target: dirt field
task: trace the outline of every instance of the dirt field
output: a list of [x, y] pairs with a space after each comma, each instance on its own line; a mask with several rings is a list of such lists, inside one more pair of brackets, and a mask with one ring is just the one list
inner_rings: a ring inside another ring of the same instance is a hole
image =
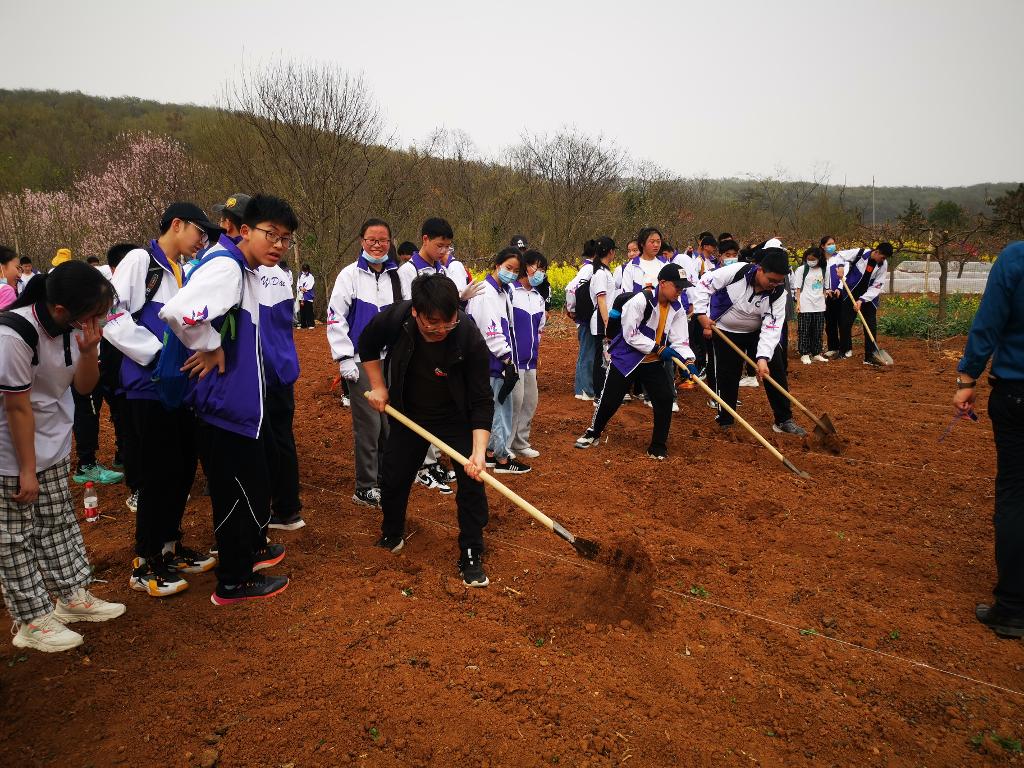
[[[211, 606], [212, 574], [192, 577], [189, 592], [159, 601], [127, 589], [133, 529], [121, 486], [102, 489], [101, 502], [116, 519], [83, 526], [102, 595], [129, 604], [126, 616], [108, 625], [84, 625], [85, 647], [55, 656], [0, 649], [0, 766], [254, 766], [819, 765], [956, 766], [1021, 762], [1021, 757], [992, 737], [1024, 738], [1024, 646], [997, 638], [973, 619], [973, 605], [988, 598], [994, 576], [991, 536], [994, 458], [989, 420], [958, 424], [942, 445], [960, 340], [932, 352], [921, 342], [884, 342], [898, 366], [884, 374], [851, 360], [805, 367], [792, 360], [792, 390], [818, 410], [827, 410], [847, 442], [840, 458], [775, 434], [776, 443], [812, 480], [795, 478], [749, 439], [720, 436], [699, 392], [683, 393], [663, 465], [645, 459], [651, 412], [637, 402], [623, 407], [600, 446], [584, 452], [571, 447], [591, 416], [591, 405], [571, 398], [575, 331], [556, 319], [542, 346], [540, 407], [534, 425], [535, 471], [508, 484], [575, 533], [606, 543], [639, 543], [655, 570], [626, 577], [576, 557], [573, 550], [492, 491], [487, 564], [491, 588], [468, 591], [456, 576], [454, 499], [417, 487], [410, 502], [410, 541], [399, 557], [372, 547], [380, 525], [376, 513], [353, 505], [350, 417], [329, 389], [334, 373], [322, 327], [297, 334], [303, 369], [296, 417], [307, 529], [274, 537], [289, 547], [280, 570], [294, 579], [279, 598], [235, 609]], [[197, 484], [186, 523], [189, 543], [206, 547], [211, 541], [210, 514]], [[742, 414], [770, 435], [770, 412], [761, 390], [741, 390]]]

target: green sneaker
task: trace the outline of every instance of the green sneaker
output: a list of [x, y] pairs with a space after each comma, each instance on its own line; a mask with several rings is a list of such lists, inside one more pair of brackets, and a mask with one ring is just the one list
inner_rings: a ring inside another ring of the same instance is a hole
[[82, 484], [88, 482], [103, 484], [114, 484], [122, 481], [124, 477], [123, 473], [108, 469], [97, 463], [90, 465], [80, 466], [77, 472], [74, 474], [72, 479], [77, 483]]

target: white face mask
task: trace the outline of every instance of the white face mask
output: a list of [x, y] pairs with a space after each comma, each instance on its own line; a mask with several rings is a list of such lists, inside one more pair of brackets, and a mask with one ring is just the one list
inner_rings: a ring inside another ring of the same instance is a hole
[[819, 260], [815, 259], [811, 260], [812, 259], [808, 259], [806, 262], [809, 267], [813, 267], [817, 265]]
[[736, 257], [729, 257], [724, 259], [724, 265], [729, 265], [734, 264], [738, 261]]

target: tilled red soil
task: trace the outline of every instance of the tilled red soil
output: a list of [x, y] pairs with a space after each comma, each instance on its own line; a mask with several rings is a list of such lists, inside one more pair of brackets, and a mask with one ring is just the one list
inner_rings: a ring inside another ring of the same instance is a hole
[[[651, 412], [637, 402], [623, 406], [599, 446], [583, 452], [571, 446], [591, 416], [591, 405], [571, 398], [575, 331], [554, 318], [543, 345], [533, 473], [508, 479], [509, 485], [573, 532], [633, 556], [628, 570], [586, 560], [494, 492], [487, 536], [490, 589], [469, 591], [456, 576], [454, 499], [417, 487], [412, 494], [409, 544], [398, 557], [374, 548], [378, 514], [353, 505], [350, 417], [329, 389], [335, 372], [322, 330], [296, 332], [303, 366], [296, 418], [307, 529], [274, 537], [289, 547], [280, 571], [293, 577], [287, 593], [256, 605], [220, 609], [209, 604], [213, 575], [192, 576], [189, 592], [159, 601], [127, 589], [133, 528], [121, 486], [101, 489], [101, 502], [116, 519], [83, 526], [102, 595], [129, 604], [126, 616], [107, 625], [82, 625], [86, 646], [60, 655], [0, 651], [0, 765], [145, 766], [470, 765], [977, 765], [1021, 760], [993, 737], [1024, 738], [1024, 647], [996, 637], [973, 620], [973, 605], [988, 598], [994, 576], [991, 535], [994, 457], [989, 421], [959, 424], [941, 445], [961, 339], [930, 351], [922, 341], [884, 342], [898, 363], [891, 373], [868, 369], [855, 359], [806, 367], [792, 360], [792, 389], [816, 410], [827, 410], [844, 438], [841, 457], [770, 431], [770, 412], [761, 390], [741, 390], [741, 412], [812, 478], [799, 480], [748, 437], [718, 434], [700, 392], [683, 392], [664, 464], [645, 459]], [[187, 541], [199, 547], [212, 541], [208, 504], [197, 483], [186, 519]]]

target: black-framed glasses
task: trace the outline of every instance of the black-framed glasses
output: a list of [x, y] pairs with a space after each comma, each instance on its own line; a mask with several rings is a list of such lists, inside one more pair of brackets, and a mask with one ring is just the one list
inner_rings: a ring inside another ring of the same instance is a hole
[[259, 227], [253, 227], [253, 229], [263, 232], [268, 242], [272, 245], [282, 244], [285, 249], [289, 248], [296, 242], [295, 238], [289, 235], [284, 236], [279, 235], [275, 232]]
[[391, 242], [390, 238], [385, 239], [373, 238], [363, 238], [363, 242], [369, 245], [374, 246], [388, 246]]

